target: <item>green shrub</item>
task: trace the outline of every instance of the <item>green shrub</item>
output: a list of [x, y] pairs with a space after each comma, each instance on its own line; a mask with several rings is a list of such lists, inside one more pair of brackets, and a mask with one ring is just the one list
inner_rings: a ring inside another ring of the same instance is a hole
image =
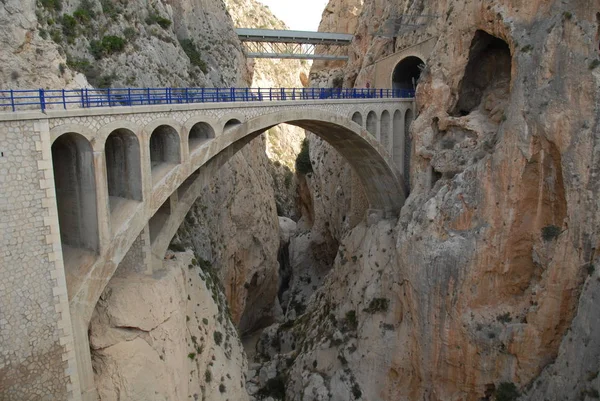
[[118, 77], [114, 72], [110, 74], [106, 74], [102, 75], [96, 79], [89, 81], [92, 85], [98, 88], [107, 88], [111, 87], [113, 83]]
[[306, 138], [302, 141], [301, 150], [296, 159], [295, 164], [296, 170], [299, 174], [303, 174], [305, 175], [313, 172], [312, 163], [311, 165], [310, 156], [309, 143]]
[[83, 24], [85, 24], [89, 23], [94, 16], [95, 16], [93, 12], [93, 11], [80, 7], [73, 13], [73, 17], [79, 22]]
[[514, 383], [510, 382], [502, 382], [498, 387], [495, 393], [495, 401], [515, 401], [520, 395]]
[[117, 19], [122, 10], [116, 6], [115, 6], [111, 0], [101, 0], [101, 4], [103, 12], [107, 18], [116, 19]]
[[226, 387], [222, 382], [219, 386], [219, 389], [220, 393], [225, 393], [226, 391]]
[[550, 226], [543, 227], [542, 230], [542, 238], [546, 241], [550, 241], [556, 238], [560, 235], [561, 231], [560, 227], [553, 225], [548, 225]]
[[205, 382], [208, 383], [212, 381], [212, 374], [210, 370], [208, 368], [205, 372]]
[[47, 9], [51, 11], [61, 11], [62, 9], [62, 0], [40, 0], [42, 6]]
[[128, 27], [124, 29], [123, 34], [124, 35], [126, 39], [131, 39], [136, 38], [138, 34], [134, 27]]
[[528, 53], [533, 50], [533, 46], [531, 45], [527, 45], [523, 47], [522, 47], [521, 51], [525, 53]]
[[185, 252], [185, 247], [182, 245], [178, 243], [171, 243], [170, 245], [169, 243], [168, 249], [174, 252]]
[[124, 50], [126, 44], [126, 40], [118, 36], [110, 35], [109, 36], [105, 36], [100, 40], [94, 40], [90, 42], [90, 53], [98, 60], [108, 55], [120, 52]]
[[365, 310], [366, 312], [371, 313], [384, 312], [388, 310], [389, 304], [389, 300], [385, 298], [375, 298], [373, 299], [372, 299], [369, 305]]
[[195, 353], [189, 353], [188, 356], [189, 359], [194, 360], [196, 355]]
[[208, 69], [207, 64], [202, 59], [201, 55], [192, 39], [180, 39], [179, 42], [183, 50], [190, 60], [191, 64], [200, 68], [203, 73], [207, 73]]
[[221, 344], [223, 339], [223, 335], [221, 332], [217, 331], [215, 331], [213, 335], [214, 340], [217, 346]]
[[172, 22], [170, 19], [163, 17], [160, 15], [156, 13], [150, 13], [147, 17], [145, 21], [148, 25], [157, 24], [163, 29], [167, 29], [171, 26]]
[[504, 323], [508, 323], [512, 321], [512, 317], [511, 317], [509, 312], [497, 316], [497, 320], [500, 322]]
[[358, 323], [356, 314], [357, 313], [353, 310], [346, 312], [345, 319], [345, 321], [347, 326], [349, 330], [353, 331], [357, 329], [358, 325]]
[[590, 70], [594, 70], [596, 68], [600, 65], [600, 60], [596, 59], [595, 59], [590, 63], [589, 68]]
[[72, 16], [68, 14], [64, 14], [62, 17], [62, 31], [65, 37], [69, 40], [71, 40], [75, 38], [77, 34], [77, 20]]
[[362, 397], [362, 392], [358, 383], [354, 383], [354, 384], [352, 387], [352, 393], [355, 399], [360, 399], [358, 398]]
[[50, 36], [53, 41], [58, 44], [60, 44], [61, 43], [63, 39], [61, 31], [58, 29], [52, 29], [50, 33]]

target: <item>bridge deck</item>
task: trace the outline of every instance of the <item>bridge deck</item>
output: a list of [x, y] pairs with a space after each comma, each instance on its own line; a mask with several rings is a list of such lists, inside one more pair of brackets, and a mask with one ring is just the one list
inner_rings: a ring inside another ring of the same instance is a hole
[[267, 42], [292, 43], [322, 45], [348, 45], [352, 42], [354, 35], [350, 34], [346, 34], [323, 32], [302, 31], [282, 30], [253, 29], [241, 28], [237, 28], [236, 32], [242, 42]]
[[48, 108], [79, 108], [112, 107], [169, 104], [243, 102], [323, 100], [330, 99], [379, 99], [410, 98], [414, 97], [414, 91], [398, 89], [310, 88], [120, 88], [92, 89], [84, 88], [71, 90], [0, 90], [0, 111], [15, 111], [25, 109], [37, 109], [44, 111]]

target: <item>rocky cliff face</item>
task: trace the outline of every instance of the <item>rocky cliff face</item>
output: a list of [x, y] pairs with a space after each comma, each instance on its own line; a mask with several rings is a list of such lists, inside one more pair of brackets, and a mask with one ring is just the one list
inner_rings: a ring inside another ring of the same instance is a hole
[[211, 266], [204, 261], [199, 261], [191, 252], [170, 254], [162, 272], [149, 276], [133, 272], [120, 272], [113, 278], [103, 294], [94, 313], [90, 327], [90, 336], [97, 389], [102, 400], [214, 400], [227, 399], [244, 400], [249, 398], [244, 387], [246, 366], [246, 357], [235, 327], [230, 317], [227, 301], [217, 276]]
[[[287, 377], [288, 399], [480, 400], [485, 399], [514, 399], [519, 391], [525, 399], [596, 399], [598, 392], [598, 346], [592, 338], [598, 324], [592, 309], [599, 307], [595, 291], [598, 280], [598, 185], [597, 172], [599, 121], [598, 2], [538, 2], [490, 1], [429, 2], [424, 0], [391, 2], [365, 1], [358, 22], [355, 56], [343, 73], [345, 85], [361, 85], [373, 79], [375, 60], [431, 37], [437, 41], [417, 88], [418, 119], [412, 124], [411, 193], [398, 221], [370, 226], [347, 224], [338, 216], [361, 217], [360, 191], [352, 191], [352, 177], [333, 149], [311, 138], [312, 180], [322, 182], [316, 201], [327, 202], [326, 213], [314, 215], [341, 244], [331, 273], [311, 300], [303, 317], [277, 330], [279, 338], [294, 342], [294, 347], [281, 349], [296, 359]], [[391, 15], [437, 15], [415, 31], [408, 31], [394, 40], [372, 35]], [[329, 173], [330, 169], [348, 175], [343, 189]], [[342, 190], [345, 202], [332, 202]]]

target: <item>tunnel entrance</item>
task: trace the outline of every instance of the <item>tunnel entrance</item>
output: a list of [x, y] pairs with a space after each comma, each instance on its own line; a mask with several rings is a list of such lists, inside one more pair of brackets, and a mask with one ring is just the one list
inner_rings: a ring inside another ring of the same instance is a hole
[[464, 116], [469, 114], [481, 105], [491, 113], [496, 115], [497, 119], [501, 119], [504, 109], [502, 105], [508, 97], [510, 91], [511, 69], [511, 56], [509, 47], [506, 42], [483, 31], [479, 30], [475, 34], [471, 45], [468, 63], [462, 80], [460, 84], [458, 101], [451, 115], [456, 116]]
[[423, 68], [425, 64], [419, 57], [409, 56], [399, 62], [394, 69], [392, 76], [392, 89], [415, 90]]

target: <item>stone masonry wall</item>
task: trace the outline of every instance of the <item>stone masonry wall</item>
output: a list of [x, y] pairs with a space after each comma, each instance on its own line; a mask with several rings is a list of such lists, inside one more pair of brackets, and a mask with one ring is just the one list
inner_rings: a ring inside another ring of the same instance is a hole
[[0, 151], [0, 268], [0, 345], [0, 392], [3, 400], [56, 400], [75, 399], [72, 394], [79, 394], [76, 365], [57, 217], [48, 123], [32, 120], [7, 122], [2, 124], [3, 139]]

